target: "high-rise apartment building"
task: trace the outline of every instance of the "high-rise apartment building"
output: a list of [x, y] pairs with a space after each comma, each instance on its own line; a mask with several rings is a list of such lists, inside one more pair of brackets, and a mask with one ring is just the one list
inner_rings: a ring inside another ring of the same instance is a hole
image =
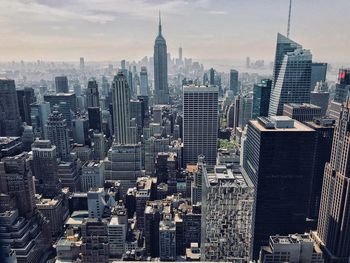
[[350, 122], [350, 101], [348, 98], [341, 110], [339, 119], [335, 127], [330, 161], [326, 163], [325, 167], [318, 223], [317, 230], [315, 234], [317, 239], [322, 246], [326, 262], [348, 262], [350, 259], [350, 223], [349, 225], [350, 211], [349, 156], [350, 142], [349, 126]]
[[95, 262], [104, 263], [109, 263], [109, 253], [108, 230], [108, 226], [107, 221], [95, 218], [90, 218], [84, 220], [81, 225], [81, 238], [82, 242], [81, 246], [82, 258], [82, 262], [90, 263], [97, 263]]
[[217, 142], [218, 132], [218, 87], [214, 86], [209, 87], [205, 86], [197, 86], [191, 85], [189, 86], [184, 86], [183, 90], [183, 113], [184, 111], [183, 128], [184, 154], [183, 157], [184, 165], [197, 163], [198, 157], [200, 155], [204, 155], [208, 165], [215, 165], [216, 163]]
[[167, 48], [166, 41], [162, 34], [161, 18], [159, 17], [158, 35], [155, 40], [154, 49], [154, 76], [155, 100], [156, 104], [169, 104], [169, 99], [168, 76], [167, 53]]
[[310, 194], [311, 182], [313, 175], [316, 139], [316, 132], [311, 128], [286, 116], [276, 116], [271, 118], [261, 117], [248, 123], [248, 127], [243, 149], [243, 167], [256, 187], [256, 210], [254, 232], [254, 258], [257, 258], [260, 247], [268, 244], [269, 236], [278, 233], [285, 236], [289, 233], [303, 233], [306, 229], [306, 220], [308, 213]]
[[159, 228], [159, 256], [161, 261], [175, 261], [176, 259], [176, 229], [174, 221], [171, 216], [171, 214], [167, 214], [163, 216], [163, 219], [164, 220], [160, 221]]
[[0, 136], [19, 136], [21, 131], [21, 118], [19, 110], [18, 101], [17, 97], [15, 84], [14, 80], [4, 78], [0, 78], [0, 106], [1, 104], [0, 113]]
[[227, 167], [225, 166], [215, 166], [214, 173], [205, 173], [203, 178], [202, 195], [202, 219], [201, 248], [203, 261], [219, 261], [242, 262], [249, 262], [252, 257], [253, 233], [254, 211], [254, 186], [248, 176], [242, 168], [238, 166]]

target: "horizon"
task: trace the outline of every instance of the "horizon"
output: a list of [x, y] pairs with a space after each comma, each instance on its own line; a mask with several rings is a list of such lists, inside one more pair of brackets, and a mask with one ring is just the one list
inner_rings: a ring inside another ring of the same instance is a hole
[[[15, 0], [8, 3], [2, 2], [0, 25], [4, 31], [0, 38], [3, 44], [0, 56], [4, 62], [11, 61], [75, 61], [82, 57], [88, 62], [119, 61], [123, 59], [130, 61], [152, 56], [154, 40], [157, 34], [158, 10], [162, 11], [163, 34], [167, 42], [168, 51], [176, 58], [180, 44], [183, 49], [183, 56], [192, 58], [197, 61], [221, 61], [225, 63], [243, 61], [248, 56], [253, 60], [263, 59], [268, 62], [273, 61], [277, 33], [286, 34], [287, 28], [289, 1], [278, 1], [268, 0], [262, 1], [252, 0], [247, 3], [241, 0], [227, 1], [198, 0], [194, 1], [180, 0], [159, 1], [155, 0], [148, 1], [140, 0], [129, 1], [123, 0], [113, 1], [109, 0], [65, 1], [37, 0], [33, 1]], [[306, 49], [311, 50], [314, 61], [327, 62], [331, 64], [345, 65], [350, 58], [347, 51], [350, 41], [342, 32], [346, 32], [346, 20], [350, 20], [345, 14], [350, 1], [339, 0], [337, 5], [329, 5], [327, 0], [318, 1], [314, 0], [307, 1], [293, 0], [290, 38], [299, 43]], [[322, 34], [317, 34], [322, 26]], [[193, 19], [194, 11], [197, 16]]]

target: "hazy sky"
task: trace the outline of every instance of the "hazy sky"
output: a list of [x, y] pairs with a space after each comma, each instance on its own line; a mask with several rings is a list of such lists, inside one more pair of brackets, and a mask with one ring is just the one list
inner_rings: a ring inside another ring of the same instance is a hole
[[[181, 43], [184, 55], [201, 60], [244, 60], [246, 56], [256, 59], [273, 60], [277, 32], [286, 33], [289, 0], [0, 0], [0, 61], [13, 60], [76, 60], [83, 55], [87, 61], [119, 60], [123, 58], [130, 60], [136, 60], [153, 53], [153, 45], [157, 30], [158, 8], [162, 11], [163, 30], [170, 52], [177, 57], [177, 49]], [[344, 63], [344, 66], [350, 65], [350, 0], [293, 0], [291, 37], [313, 53], [314, 60], [320, 61]]]

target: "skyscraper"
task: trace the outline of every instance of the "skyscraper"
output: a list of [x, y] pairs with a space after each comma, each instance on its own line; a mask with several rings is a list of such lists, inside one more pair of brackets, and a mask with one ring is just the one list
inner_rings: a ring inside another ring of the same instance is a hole
[[55, 81], [56, 93], [67, 93], [69, 92], [68, 81], [67, 76], [57, 76], [56, 78], [55, 76]]
[[[50, 234], [48, 226], [48, 222], [38, 211], [35, 204], [35, 199], [33, 191], [33, 183], [30, 163], [31, 163], [29, 155], [25, 152], [15, 156], [2, 158], [0, 165], [0, 220], [1, 224], [0, 233], [0, 262], [40, 262], [44, 256], [49, 250], [51, 246]], [[8, 252], [4, 252], [11, 248], [13, 257], [8, 261]]]
[[60, 111], [63, 115], [67, 122], [67, 125], [70, 129], [71, 125], [71, 121], [77, 110], [76, 99], [76, 95], [73, 93], [58, 93], [60, 94], [46, 95], [44, 97], [44, 101], [45, 101], [50, 103], [51, 112], [52, 110], [53, 112], [55, 105], [58, 105]]
[[4, 78], [0, 78], [0, 136], [16, 136], [20, 135], [21, 123], [21, 119], [19, 111], [17, 96], [16, 91], [15, 84], [14, 80]]
[[346, 101], [348, 94], [349, 96], [350, 84], [350, 69], [340, 69], [339, 71], [338, 78], [338, 82], [336, 85], [334, 100], [336, 102], [342, 103]]
[[272, 84], [272, 80], [267, 79], [263, 79], [260, 84], [254, 84], [253, 93], [253, 102], [252, 119], [256, 119], [257, 117], [264, 116], [268, 116], [269, 105], [271, 92]]
[[113, 111], [115, 138], [115, 142], [119, 144], [126, 144], [131, 143], [131, 137], [129, 132], [130, 122], [130, 115], [129, 111], [130, 109], [129, 105], [130, 101], [130, 93], [129, 86], [127, 82], [127, 78], [120, 71], [114, 78], [112, 85], [112, 89], [113, 99], [112, 101], [113, 105]]
[[182, 50], [183, 52], [181, 45], [179, 48], [179, 60], [181, 64], [183, 58], [182, 55]]
[[183, 113], [184, 111], [183, 128], [184, 154], [183, 161], [184, 159], [184, 165], [197, 163], [198, 157], [200, 155], [204, 155], [206, 160], [207, 164], [211, 166], [216, 164], [217, 141], [218, 133], [218, 87], [214, 86], [209, 87], [205, 86], [196, 86], [192, 85], [183, 87]]
[[35, 177], [36, 189], [36, 193], [41, 194], [45, 197], [52, 198], [56, 196], [61, 190], [61, 185], [58, 178], [57, 169], [57, 159], [56, 146], [51, 144], [50, 140], [41, 140], [37, 139], [32, 146], [33, 159], [32, 163], [33, 171]]
[[166, 41], [162, 35], [161, 18], [159, 14], [159, 22], [158, 35], [155, 40], [154, 49], [154, 76], [155, 98], [155, 102], [158, 104], [169, 104], [169, 96], [168, 81], [167, 48]]
[[34, 93], [34, 89], [29, 87], [26, 87], [26, 88], [19, 90], [17, 90], [17, 92], [19, 111], [21, 116], [22, 122], [26, 122], [28, 124], [26, 125], [31, 125], [30, 108], [30, 104], [34, 103], [36, 100]]
[[238, 78], [238, 71], [233, 69], [231, 69], [230, 72], [230, 90], [234, 91], [233, 92], [233, 95], [238, 95], [239, 91]]
[[202, 203], [202, 232], [201, 237], [202, 261], [220, 261], [243, 262], [249, 262], [252, 256], [254, 208], [254, 186], [245, 171], [239, 166], [226, 167], [224, 164], [219, 166], [215, 166], [214, 173], [203, 172]]
[[80, 62], [79, 60], [80, 64], [79, 63], [81, 73], [84, 73], [85, 69], [85, 64], [84, 57], [80, 57]]
[[308, 211], [312, 175], [313, 171], [316, 139], [316, 133], [313, 129], [308, 127], [301, 123], [284, 116], [269, 117], [271, 118], [261, 117], [257, 120], [253, 120], [248, 123], [246, 139], [244, 143], [243, 160], [243, 167], [256, 187], [256, 208], [254, 232], [254, 248], [255, 258], [257, 257], [260, 247], [268, 244], [269, 236], [277, 233], [283, 235], [290, 233], [303, 233], [306, 229], [306, 219]]
[[345, 104], [344, 104], [340, 113], [340, 117], [335, 128], [330, 162], [327, 162], [325, 167], [319, 216], [316, 237], [324, 248], [323, 251], [325, 256], [326, 262], [348, 262], [350, 259], [350, 226], [349, 222], [350, 214], [350, 188], [349, 179], [350, 175], [349, 170], [349, 161], [350, 139], [349, 129], [350, 121], [350, 101], [348, 98]]
[[276, 84], [279, 74], [284, 58], [284, 57], [288, 52], [292, 52], [297, 49], [301, 49], [302, 47], [301, 45], [293, 41], [287, 37], [282, 35], [283, 34], [278, 33], [277, 38], [276, 50], [275, 57], [273, 75], [273, 87]]
[[209, 84], [211, 85], [215, 85], [215, 70], [212, 68], [210, 68], [209, 73]]
[[142, 96], [148, 96], [149, 89], [148, 84], [148, 77], [147, 68], [145, 67], [141, 67], [140, 78], [140, 86], [139, 95]]
[[91, 79], [90, 81], [89, 79], [88, 86], [86, 92], [87, 104], [87, 108], [92, 107], [99, 107], [99, 94], [98, 87], [97, 83], [95, 79]]
[[326, 83], [324, 82], [318, 82], [315, 87], [313, 91], [311, 91], [310, 96], [310, 103], [318, 106], [321, 107], [322, 111], [322, 116], [325, 116], [328, 108], [328, 106], [330, 94], [328, 91], [328, 87]]
[[297, 49], [295, 51], [285, 54], [275, 82], [274, 87], [271, 93], [269, 111], [269, 116], [282, 115], [283, 111], [283, 105], [286, 103], [310, 103], [310, 90], [311, 68], [312, 56], [309, 50]]
[[106, 180], [119, 180], [121, 183], [121, 195], [124, 196], [129, 188], [135, 186], [136, 180], [141, 174], [141, 145], [136, 143], [135, 127], [131, 127], [130, 120], [130, 92], [126, 77], [120, 71], [114, 78], [112, 85], [113, 103], [113, 119], [115, 138], [112, 147], [109, 149], [107, 159], [105, 159], [105, 176]]
[[252, 117], [253, 98], [251, 95], [252, 94], [247, 94], [243, 96], [240, 96], [239, 104], [238, 119], [238, 126], [243, 130], [245, 126]]
[[58, 107], [57, 106], [49, 116], [47, 123], [47, 130], [48, 138], [51, 142], [53, 144], [57, 147], [57, 156], [64, 160], [68, 158], [70, 150], [68, 132], [66, 119], [64, 119], [63, 114], [58, 111]]
[[316, 62], [311, 64], [311, 76], [310, 87], [310, 91], [312, 91], [314, 90], [317, 83], [320, 82], [324, 82], [326, 81], [327, 67], [328, 66], [327, 63], [316, 63]]

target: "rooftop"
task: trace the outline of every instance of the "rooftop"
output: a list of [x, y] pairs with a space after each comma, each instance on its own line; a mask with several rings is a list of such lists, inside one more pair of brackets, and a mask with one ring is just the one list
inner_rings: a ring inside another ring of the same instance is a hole
[[[310, 132], [314, 131], [313, 129], [309, 127], [298, 121], [294, 120], [289, 117], [285, 116], [274, 116], [269, 118], [259, 117], [258, 120], [250, 120], [251, 125], [252, 125], [260, 131], [263, 132]], [[280, 122], [290, 122], [293, 121], [293, 125], [291, 126], [285, 127], [281, 127]]]
[[307, 103], [287, 103], [289, 104], [284, 104], [284, 107], [290, 107], [300, 109], [322, 109], [318, 106], [313, 104]]
[[231, 165], [216, 165], [214, 168], [214, 173], [208, 173], [208, 181], [211, 186], [231, 187], [244, 188], [249, 187], [253, 187], [253, 185], [251, 181], [246, 173], [239, 165], [235, 164]]

